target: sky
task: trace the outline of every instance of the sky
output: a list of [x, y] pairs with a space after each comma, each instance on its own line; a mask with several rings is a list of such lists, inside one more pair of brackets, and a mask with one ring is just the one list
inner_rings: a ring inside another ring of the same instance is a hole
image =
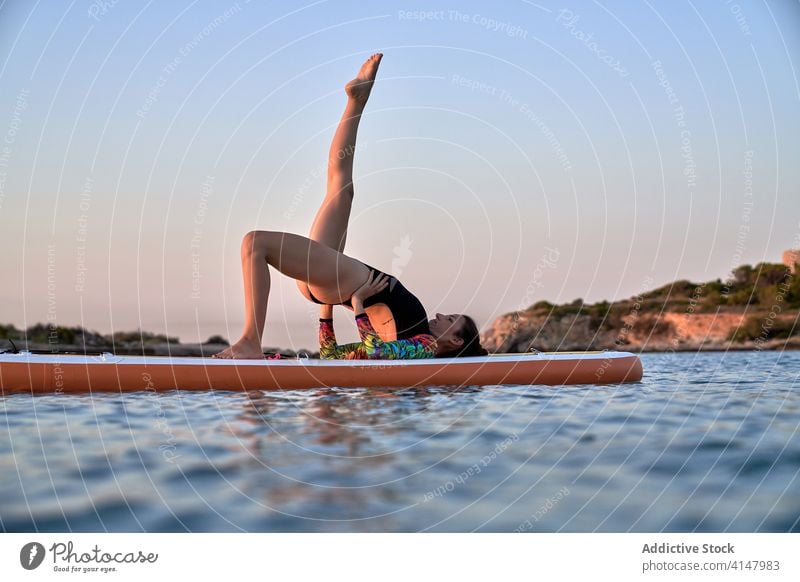
[[[0, 4], [0, 234], [5, 251], [0, 258], [0, 322], [26, 327], [37, 322], [83, 326], [102, 333], [143, 329], [197, 343], [216, 333], [237, 340], [244, 320], [239, 243], [252, 229], [307, 233], [324, 195], [326, 152], [345, 103], [343, 87], [371, 52], [384, 52], [378, 79], [361, 123], [355, 163], [355, 196], [346, 253], [399, 277], [430, 313], [468, 313], [485, 329], [497, 316], [535, 303], [624, 299], [677, 279], [724, 280], [735, 265], [779, 261], [782, 250], [800, 245], [800, 3], [796, 1], [527, 2], [248, 2], [96, 0], [54, 1], [5, 1]], [[263, 345], [315, 349], [317, 308], [302, 297], [293, 282], [274, 271]], [[357, 338], [348, 311], [335, 308], [339, 341]]]

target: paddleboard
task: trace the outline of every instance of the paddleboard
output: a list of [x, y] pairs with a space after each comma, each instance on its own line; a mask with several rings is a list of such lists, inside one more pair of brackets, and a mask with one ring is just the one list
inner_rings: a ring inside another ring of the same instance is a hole
[[272, 360], [228, 360], [194, 357], [120, 356], [109, 353], [93, 355], [38, 354], [26, 352], [0, 354], [0, 389], [4, 394], [17, 392], [46, 393], [120, 392], [186, 390], [273, 390], [324, 387], [409, 387], [439, 385], [446, 386], [515, 384], [531, 385], [602, 384], [640, 381], [643, 371], [639, 357], [628, 352], [605, 351], [601, 352], [542, 352], [519, 354], [500, 354], [480, 357], [440, 358], [417, 360], [325, 360], [304, 358]]

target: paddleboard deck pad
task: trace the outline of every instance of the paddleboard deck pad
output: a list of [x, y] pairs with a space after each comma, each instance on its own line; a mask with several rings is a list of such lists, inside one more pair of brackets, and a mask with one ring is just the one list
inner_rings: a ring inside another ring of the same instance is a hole
[[606, 351], [602, 352], [546, 352], [416, 360], [323, 360], [317, 359], [233, 360], [193, 357], [90, 355], [35, 354], [28, 352], [0, 354], [0, 389], [4, 394], [17, 392], [48, 393], [123, 392], [186, 390], [274, 390], [325, 387], [396, 387], [518, 384], [529, 385], [604, 384], [640, 381], [643, 373], [640, 359], [634, 353]]

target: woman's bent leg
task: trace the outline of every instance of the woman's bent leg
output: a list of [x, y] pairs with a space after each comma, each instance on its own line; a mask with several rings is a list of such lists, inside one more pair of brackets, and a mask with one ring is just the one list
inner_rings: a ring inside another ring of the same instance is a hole
[[241, 338], [234, 344], [214, 356], [218, 358], [251, 359], [263, 358], [262, 345], [262, 339], [271, 280], [267, 261], [265, 256], [258, 252], [253, 243], [251, 232], [242, 240], [241, 251], [241, 258], [244, 290], [245, 312], [245, 322]]
[[313, 240], [295, 234], [269, 231], [251, 231], [243, 238], [241, 250], [245, 305], [245, 323], [241, 338], [236, 343], [215, 356], [223, 358], [263, 358], [261, 343], [266, 316], [270, 286], [269, 264], [285, 275], [306, 283], [320, 300], [329, 303], [340, 303], [349, 297], [368, 277], [369, 269], [360, 262]]

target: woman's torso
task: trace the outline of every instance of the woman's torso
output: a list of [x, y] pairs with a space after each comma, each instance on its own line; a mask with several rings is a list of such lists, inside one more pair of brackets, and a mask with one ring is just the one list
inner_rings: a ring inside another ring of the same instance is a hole
[[[384, 290], [364, 301], [364, 308], [374, 328], [384, 341], [391, 341], [397, 339], [406, 339], [422, 333], [430, 334], [427, 315], [421, 303], [396, 277], [387, 274], [390, 282]], [[365, 263], [368, 268], [379, 274], [385, 274], [381, 271]], [[345, 304], [350, 305], [349, 299]]]
[[[387, 287], [379, 293], [364, 300], [363, 305], [373, 327], [384, 341], [390, 341], [407, 339], [420, 334], [431, 334], [425, 310], [421, 303], [398, 279], [362, 262], [369, 269], [375, 273], [386, 275], [389, 279]], [[306, 283], [298, 288], [311, 301], [319, 304], [342, 305], [352, 310], [352, 304], [350, 298], [340, 303], [329, 303], [319, 300], [311, 291]]]

